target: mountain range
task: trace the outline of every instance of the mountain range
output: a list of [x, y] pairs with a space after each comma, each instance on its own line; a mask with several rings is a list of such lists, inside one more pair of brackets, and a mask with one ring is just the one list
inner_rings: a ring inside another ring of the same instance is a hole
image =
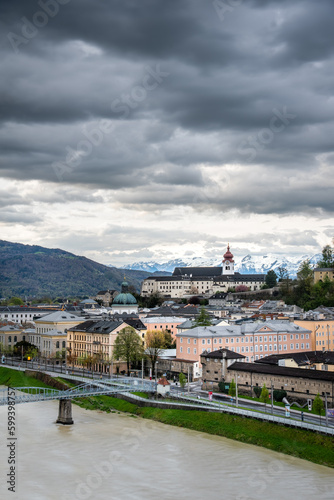
[[[56, 297], [73, 297], [95, 296], [100, 290], [112, 289], [121, 290], [121, 284], [124, 279], [124, 271], [120, 269], [103, 265], [84, 257], [75, 255], [60, 249], [49, 249], [41, 246], [20, 244], [0, 240], [0, 297], [18, 296], [23, 297], [41, 297], [45, 296]], [[126, 274], [127, 281], [139, 291], [142, 280], [150, 275], [148, 271], [129, 270]]]
[[[278, 268], [282, 267], [286, 268], [291, 278], [296, 277], [298, 269], [301, 263], [307, 259], [309, 259], [312, 266], [316, 266], [317, 262], [321, 259], [322, 255], [321, 253], [313, 255], [297, 255], [286, 257], [281, 254], [269, 253], [262, 256], [253, 256], [249, 254], [239, 258], [234, 257], [235, 265], [235, 271], [244, 274], [265, 274], [270, 270], [274, 270], [278, 275]], [[167, 272], [173, 272], [175, 267], [219, 266], [223, 265], [221, 257], [207, 259], [199, 257], [192, 257], [190, 258], [175, 259], [167, 261], [153, 261], [137, 262], [127, 265], [121, 267], [125, 269], [146, 271], [152, 273]]]

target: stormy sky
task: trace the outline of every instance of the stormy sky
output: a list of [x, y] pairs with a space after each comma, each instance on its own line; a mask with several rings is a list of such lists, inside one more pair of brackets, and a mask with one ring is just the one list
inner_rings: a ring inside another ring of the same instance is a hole
[[275, 253], [290, 254], [316, 253], [334, 237], [333, 209], [334, 87], [334, 1], [330, 0], [96, 0], [2, 0], [0, 4], [1, 50], [0, 177], [1, 239], [64, 249], [107, 264], [120, 265], [140, 260], [168, 259], [186, 256], [218, 257], [223, 254], [228, 240], [235, 255]]

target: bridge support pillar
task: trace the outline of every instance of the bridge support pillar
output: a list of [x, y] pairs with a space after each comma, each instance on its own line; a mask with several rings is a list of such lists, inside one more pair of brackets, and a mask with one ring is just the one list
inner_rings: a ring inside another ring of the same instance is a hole
[[59, 402], [59, 411], [58, 418], [56, 422], [56, 423], [60, 423], [66, 425], [71, 425], [74, 423], [72, 417], [72, 403], [70, 399], [60, 399]]

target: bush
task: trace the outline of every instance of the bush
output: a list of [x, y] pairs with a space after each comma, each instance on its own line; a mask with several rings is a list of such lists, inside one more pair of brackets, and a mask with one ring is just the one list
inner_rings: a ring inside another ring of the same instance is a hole
[[256, 387], [253, 387], [253, 390], [257, 398], [259, 398], [261, 394], [262, 388], [258, 386], [254, 386]]
[[235, 395], [236, 397], [236, 384], [233, 378], [231, 382], [229, 385], [229, 389], [228, 393], [229, 395], [234, 397]]
[[274, 400], [278, 402], [282, 402], [283, 398], [287, 396], [287, 392], [284, 390], [278, 389], [274, 389], [273, 394]]
[[[221, 381], [218, 383], [219, 391], [226, 394], [230, 393], [229, 392], [229, 386], [230, 386], [229, 384], [224, 382], [225, 381]], [[225, 386], [225, 384], [228, 388], [226, 390]]]

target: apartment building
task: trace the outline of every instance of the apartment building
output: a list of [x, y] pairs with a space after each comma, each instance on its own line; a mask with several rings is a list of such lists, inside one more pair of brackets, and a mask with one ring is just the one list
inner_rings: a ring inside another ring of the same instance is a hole
[[311, 349], [314, 350], [330, 351], [334, 351], [334, 319], [305, 319], [301, 320], [295, 320], [295, 324], [296, 324], [311, 331]]
[[176, 336], [177, 350], [176, 357], [195, 361], [200, 359], [200, 355], [204, 352], [211, 352], [221, 348], [225, 348], [237, 353], [244, 354], [246, 362], [252, 362], [269, 354], [295, 352], [299, 352], [312, 349], [311, 344], [311, 331], [294, 323], [276, 320], [263, 322], [250, 322], [239, 325], [231, 325], [200, 327], [180, 331]]

